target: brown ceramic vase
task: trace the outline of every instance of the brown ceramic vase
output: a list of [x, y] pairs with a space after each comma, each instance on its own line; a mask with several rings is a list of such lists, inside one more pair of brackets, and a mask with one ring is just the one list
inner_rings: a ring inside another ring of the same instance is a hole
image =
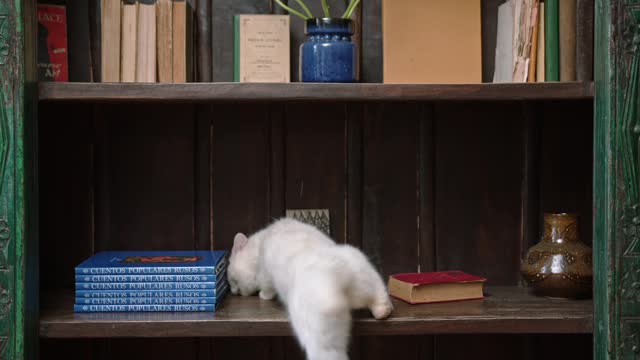
[[544, 213], [544, 227], [541, 241], [528, 250], [521, 264], [521, 272], [524, 278], [533, 288], [535, 294], [546, 297], [576, 299], [590, 298], [592, 294], [592, 249], [580, 240], [577, 215], [562, 213], [558, 214]]

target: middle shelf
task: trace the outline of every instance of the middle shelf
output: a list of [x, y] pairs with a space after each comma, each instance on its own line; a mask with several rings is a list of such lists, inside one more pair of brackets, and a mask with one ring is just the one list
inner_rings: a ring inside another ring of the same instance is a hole
[[[394, 299], [395, 309], [390, 318], [380, 321], [373, 319], [367, 310], [354, 312], [354, 335], [404, 335], [427, 334], [492, 333], [591, 333], [593, 329], [593, 306], [591, 300], [568, 300], [550, 299], [531, 295], [529, 289], [517, 287], [486, 287], [484, 300], [477, 300], [417, 305], [410, 305]], [[40, 324], [40, 336], [46, 338], [88, 338], [145, 337], [290, 336], [292, 331], [283, 308], [277, 301], [261, 301], [257, 296], [244, 298], [228, 295], [215, 313], [73, 313], [74, 291], [64, 293], [47, 294], [42, 305]]]

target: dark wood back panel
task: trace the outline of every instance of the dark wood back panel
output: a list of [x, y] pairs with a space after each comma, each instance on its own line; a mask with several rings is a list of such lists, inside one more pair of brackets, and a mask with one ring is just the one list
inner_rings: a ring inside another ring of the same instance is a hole
[[[52, 180], [41, 182], [42, 250], [55, 255], [41, 258], [43, 277], [57, 288], [73, 286], [72, 268], [94, 250], [125, 248], [207, 248], [230, 249], [235, 232], [253, 233], [289, 208], [328, 208], [331, 212], [334, 238], [361, 246], [385, 276], [397, 272], [457, 268], [487, 276], [492, 285], [519, 283], [518, 260], [523, 246], [522, 225], [525, 111], [518, 103], [420, 104], [416, 103], [350, 104], [246, 105], [94, 105], [71, 109], [63, 105], [48, 105], [46, 117], [41, 116], [41, 174]], [[540, 162], [545, 170], [531, 177], [540, 183], [541, 208], [565, 203], [588, 212], [591, 169], [588, 159], [564, 165], [554, 154], [559, 150], [574, 156], [590, 151], [590, 111], [564, 110], [554, 103], [544, 103], [533, 125], [540, 127]], [[155, 346], [158, 354], [168, 354], [180, 347], [183, 359], [304, 359], [293, 338], [206, 339], [78, 341], [92, 350], [97, 359], [124, 357], [126, 345]], [[398, 353], [397, 341], [408, 359], [456, 359], [458, 337], [354, 338], [352, 349], [353, 358], [368, 359]], [[507, 341], [511, 344], [503, 359], [529, 352], [530, 341], [515, 341], [499, 336], [484, 336], [481, 342], [489, 349]], [[46, 352], [64, 351], [70, 342], [47, 341]], [[62, 235], [69, 246], [60, 246]], [[66, 120], [50, 122], [60, 116]]]
[[41, 295], [49, 290], [62, 288], [73, 289], [74, 281], [72, 269], [93, 253], [93, 223], [92, 212], [93, 200], [92, 195], [93, 183], [92, 168], [93, 164], [92, 153], [93, 123], [89, 120], [93, 115], [93, 106], [81, 106], [53, 105], [49, 104], [40, 111], [49, 114], [45, 117], [41, 116], [39, 123], [40, 147], [39, 161], [40, 225], [40, 252], [42, 256], [40, 270]]
[[383, 104], [370, 106], [365, 109], [363, 137], [364, 156], [363, 187], [363, 248], [384, 277], [394, 273], [417, 271], [419, 262], [418, 237], [418, 201], [417, 194], [418, 170], [417, 172], [419, 122], [422, 108], [418, 105]]
[[[193, 221], [194, 217], [194, 129], [195, 125], [193, 107], [189, 106], [162, 105], [153, 107], [143, 106], [112, 106], [99, 107], [98, 117], [109, 123], [106, 136], [108, 140], [108, 177], [96, 180], [106, 183], [109, 190], [109, 237], [104, 244], [98, 244], [97, 250], [170, 249], [194, 249]], [[97, 228], [98, 233], [103, 229]]]
[[593, 116], [593, 109], [584, 102], [564, 103], [548, 102], [540, 109], [541, 123], [541, 141], [540, 178], [541, 179], [540, 204], [541, 212], [577, 212], [580, 216], [580, 229], [581, 239], [588, 244], [592, 244], [592, 162]]
[[329, 106], [319, 104], [310, 106], [300, 105], [292, 105], [286, 107], [285, 136], [285, 203], [286, 209], [328, 209], [330, 213], [330, 229], [332, 237], [338, 242], [346, 242], [346, 210], [345, 205], [347, 193], [347, 171], [345, 154], [347, 145], [346, 113], [346, 106], [338, 104]]
[[436, 107], [435, 144], [435, 193], [435, 219], [437, 266], [440, 270], [457, 269], [486, 277], [491, 285], [516, 285], [518, 280], [521, 228], [521, 191], [523, 170], [522, 114], [518, 104], [444, 104]]
[[[248, 236], [267, 224], [270, 220], [269, 196], [270, 156], [269, 152], [270, 128], [269, 107], [264, 105], [255, 105], [241, 108], [230, 106], [215, 106], [211, 114], [211, 162], [210, 167], [212, 195], [211, 201], [213, 232], [211, 248], [231, 251], [235, 234], [241, 232]], [[252, 339], [212, 339], [209, 344], [209, 350], [214, 359], [269, 359], [271, 340], [262, 338]]]
[[231, 250], [235, 233], [242, 232], [248, 236], [262, 227], [269, 221], [269, 152], [269, 131], [270, 127], [268, 107], [261, 105], [256, 105], [241, 109], [231, 106], [215, 107], [212, 116], [212, 152], [211, 177], [213, 193], [212, 201], [213, 235], [213, 248]]

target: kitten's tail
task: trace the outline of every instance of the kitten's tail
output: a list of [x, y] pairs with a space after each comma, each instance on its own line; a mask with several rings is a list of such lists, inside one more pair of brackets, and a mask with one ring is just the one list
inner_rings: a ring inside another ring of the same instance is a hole
[[291, 296], [288, 307], [289, 314], [293, 328], [301, 345], [305, 350], [308, 360], [348, 360], [347, 352], [351, 328], [351, 310], [349, 302], [344, 292], [337, 288], [335, 283], [328, 280], [308, 284], [305, 288], [297, 289]]

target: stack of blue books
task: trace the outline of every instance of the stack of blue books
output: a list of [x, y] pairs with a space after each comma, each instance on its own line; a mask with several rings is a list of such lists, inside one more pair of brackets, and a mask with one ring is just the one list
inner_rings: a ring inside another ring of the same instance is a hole
[[98, 253], [84, 261], [75, 268], [75, 297], [74, 312], [159, 312], [214, 311], [223, 299], [227, 292], [226, 270], [228, 262], [228, 253], [224, 251], [106, 251]]

